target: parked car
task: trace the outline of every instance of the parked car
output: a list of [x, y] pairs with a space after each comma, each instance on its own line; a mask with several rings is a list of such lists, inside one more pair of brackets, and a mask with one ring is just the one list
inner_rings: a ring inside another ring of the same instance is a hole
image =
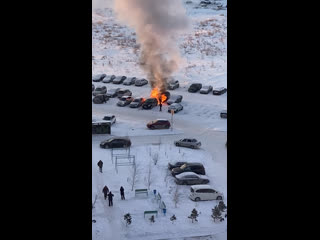
[[167, 102], [168, 105], [170, 105], [174, 103], [180, 103], [182, 101], [183, 97], [182, 95], [171, 95], [169, 100]]
[[113, 81], [116, 77], [115, 75], [107, 75], [107, 76], [103, 78], [102, 82], [105, 83], [109, 83]]
[[130, 85], [135, 84], [135, 82], [137, 78], [135, 77], [130, 77], [126, 79], [125, 79], [123, 83], [125, 85]]
[[133, 97], [129, 96], [122, 96], [119, 100], [117, 104], [117, 106], [123, 107], [124, 106], [128, 105], [133, 101]]
[[105, 94], [99, 94], [95, 96], [94, 95], [93, 101], [92, 99], [93, 103], [97, 104], [101, 104], [109, 100], [109, 97]]
[[169, 129], [171, 125], [169, 121], [165, 119], [156, 119], [158, 120], [150, 121], [147, 125], [147, 127], [150, 129]]
[[93, 85], [92, 83], [92, 93], [94, 91], [95, 87], [94, 83]]
[[219, 87], [221, 88], [217, 88], [213, 89], [213, 95], [221, 95], [227, 92], [227, 89], [223, 87]]
[[108, 97], [113, 98], [117, 96], [118, 92], [120, 89], [121, 88], [116, 88], [114, 89], [109, 89], [106, 94]]
[[188, 162], [176, 162], [174, 163], [168, 163], [168, 169], [171, 170], [174, 168], [180, 167], [184, 164]]
[[113, 137], [101, 142], [100, 145], [101, 148], [126, 148], [131, 146], [131, 142], [129, 138], [125, 137]]
[[209, 185], [195, 185], [193, 186], [192, 187], [191, 185], [189, 198], [194, 201], [209, 200], [223, 200], [223, 194], [219, 192], [214, 189]]
[[190, 185], [201, 184], [205, 184], [209, 183], [209, 181], [208, 177], [203, 175], [199, 175], [195, 173], [191, 172], [183, 172], [183, 173], [176, 175], [175, 176], [175, 180], [176, 184], [183, 185]]
[[95, 96], [99, 94], [106, 94], [107, 93], [107, 89], [106, 86], [99, 86], [101, 87], [96, 87], [94, 91], [92, 92], [93, 96]]
[[200, 163], [185, 163], [185, 164], [179, 167], [175, 168], [172, 169], [171, 172], [173, 176], [174, 176], [183, 172], [193, 172], [198, 174], [205, 175], [205, 170], [204, 166]]
[[207, 94], [212, 91], [213, 87], [210, 85], [205, 85], [207, 86], [202, 86], [201, 90], [200, 88], [200, 93], [203, 94]]
[[111, 125], [115, 123], [116, 123], [116, 117], [113, 115], [105, 115], [103, 118], [104, 121], [110, 122]]
[[222, 112], [221, 110], [220, 117], [223, 118], [227, 118], [227, 110], [223, 110]]
[[169, 81], [168, 84], [168, 88], [169, 90], [173, 90], [177, 88], [179, 88], [179, 82], [180, 81], [176, 80], [173, 79]]
[[113, 79], [112, 83], [115, 84], [122, 84], [126, 78], [126, 76], [118, 76], [114, 79]]
[[142, 108], [145, 109], [151, 109], [156, 106], [158, 105], [158, 100], [155, 98], [150, 98], [146, 99], [146, 101], [142, 104]]
[[130, 108], [137, 108], [141, 106], [142, 106], [143, 102], [144, 104], [145, 99], [143, 98], [135, 98], [129, 105]]
[[120, 89], [117, 94], [117, 97], [120, 98], [123, 96], [132, 96], [132, 92], [128, 89]]
[[107, 75], [105, 74], [96, 74], [98, 75], [94, 75], [92, 78], [92, 81], [95, 82], [99, 82], [103, 80], [103, 78]]
[[171, 104], [168, 108], [168, 112], [171, 113], [171, 110], [173, 110], [175, 114], [176, 113], [182, 110], [183, 110], [183, 106], [179, 103], [175, 103]]
[[168, 101], [169, 100], [171, 96], [169, 95], [171, 95], [170, 92], [166, 91], [163, 93], [166, 97], [166, 100], [163, 101], [163, 103]]
[[188, 90], [188, 92], [194, 93], [198, 91], [202, 88], [202, 84], [200, 83], [194, 83], [192, 84], [191, 84]]
[[186, 147], [194, 149], [196, 148], [200, 148], [201, 146], [201, 142], [195, 139], [187, 138], [183, 138], [185, 139], [181, 139], [177, 141], [174, 141], [175, 146]]
[[146, 79], [142, 78], [143, 79], [136, 79], [135, 84], [135, 86], [142, 86], [148, 84], [148, 81]]

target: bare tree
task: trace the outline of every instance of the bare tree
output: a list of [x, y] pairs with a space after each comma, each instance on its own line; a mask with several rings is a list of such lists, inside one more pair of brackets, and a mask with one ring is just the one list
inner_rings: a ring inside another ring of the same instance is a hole
[[164, 178], [165, 184], [166, 182], [166, 186], [167, 188], [168, 177], [169, 179], [170, 173], [166, 168], [166, 173]]
[[95, 206], [95, 204], [97, 199], [97, 195], [95, 195], [95, 199], [92, 205], [92, 210]]
[[150, 187], [153, 181], [152, 176], [152, 167], [150, 162], [149, 164], [148, 173], [146, 181], [147, 182], [148, 190], [150, 190]]
[[181, 194], [179, 191], [179, 190], [178, 186], [176, 186], [173, 196], [173, 200], [175, 204], [175, 208], [177, 208], [177, 204], [178, 204], [180, 200]]

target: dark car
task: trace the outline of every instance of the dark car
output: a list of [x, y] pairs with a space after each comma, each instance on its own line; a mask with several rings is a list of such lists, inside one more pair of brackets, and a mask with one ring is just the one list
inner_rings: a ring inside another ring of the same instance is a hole
[[144, 103], [145, 99], [143, 98], [135, 98], [129, 105], [130, 108], [137, 108], [139, 107]]
[[133, 97], [129, 96], [122, 96], [119, 100], [117, 104], [117, 106], [123, 107], [130, 104], [133, 100]]
[[188, 92], [194, 93], [198, 91], [202, 88], [202, 84], [200, 83], [195, 83], [191, 84], [191, 85], [188, 90]]
[[101, 142], [100, 145], [101, 148], [126, 148], [131, 146], [131, 142], [129, 138], [125, 137], [113, 137], [109, 139]]
[[121, 88], [116, 88], [114, 89], [109, 89], [106, 94], [108, 97], [113, 98], [117, 96], [118, 92], [120, 89]]
[[142, 86], [148, 84], [148, 81], [147, 80], [143, 78], [144, 79], [136, 79], [135, 84], [135, 86]]
[[104, 102], [109, 100], [109, 97], [105, 94], [99, 94], [95, 96], [92, 101], [94, 101], [92, 102], [96, 104], [100, 104], [104, 103]]
[[120, 98], [123, 96], [132, 96], [132, 92], [128, 89], [120, 89], [117, 94], [117, 97]]
[[171, 95], [170, 92], [167, 91], [163, 93], [166, 97], [166, 99], [162, 102], [166, 102], [170, 99]]
[[227, 89], [223, 87], [219, 88], [213, 89], [213, 95], [221, 95], [227, 92]]
[[103, 78], [102, 82], [105, 83], [109, 83], [113, 81], [116, 77], [115, 75], [107, 75], [107, 76]]
[[158, 105], [158, 100], [155, 98], [150, 98], [146, 99], [146, 101], [142, 104], [142, 108], [145, 109], [151, 109], [156, 106]]
[[136, 77], [130, 77], [126, 79], [125, 79], [123, 83], [123, 85], [130, 85], [135, 84]]
[[106, 94], [107, 93], [107, 89], [106, 86], [98, 86], [100, 87], [96, 87], [94, 91], [92, 92], [93, 96], [95, 96], [99, 94]]
[[183, 97], [182, 95], [171, 95], [170, 99], [167, 101], [168, 106], [169, 105], [175, 103], [180, 103], [182, 101]]
[[95, 82], [99, 82], [103, 80], [103, 78], [107, 75], [105, 74], [96, 74], [98, 75], [94, 75], [92, 78], [92, 81]]
[[173, 176], [174, 176], [181, 173], [186, 172], [193, 172], [198, 174], [205, 175], [205, 170], [204, 166], [200, 163], [187, 163], [179, 167], [175, 168], [172, 169], [171, 172]]
[[153, 121], [152, 121], [147, 124], [147, 126], [148, 128], [153, 130], [154, 129], [169, 129], [171, 125], [169, 121], [165, 119], [158, 119]]
[[126, 78], [126, 76], [118, 76], [114, 79], [113, 79], [112, 83], [115, 84], [122, 84]]
[[168, 83], [168, 89], [171, 90], [175, 90], [173, 89], [179, 88], [179, 81], [177, 80], [171, 79]]
[[221, 110], [220, 117], [223, 118], [227, 118], [227, 110], [223, 110], [222, 112]]
[[208, 177], [203, 175], [199, 175], [193, 172], [183, 172], [183, 173], [176, 175], [175, 176], [175, 180], [176, 184], [183, 185], [192, 185], [201, 184], [205, 184], [209, 183], [209, 181]]
[[180, 167], [184, 164], [188, 162], [176, 162], [174, 163], [168, 163], [168, 169], [171, 170], [174, 168]]

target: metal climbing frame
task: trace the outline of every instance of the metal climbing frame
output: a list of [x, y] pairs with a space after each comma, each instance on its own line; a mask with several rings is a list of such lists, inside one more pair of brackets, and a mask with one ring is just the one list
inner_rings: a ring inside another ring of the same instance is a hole
[[[129, 155], [127, 156], [115, 156], [115, 165], [116, 173], [118, 173], [118, 166], [135, 166], [135, 156], [133, 155]], [[127, 160], [125, 161], [120, 161], [122, 160]]]

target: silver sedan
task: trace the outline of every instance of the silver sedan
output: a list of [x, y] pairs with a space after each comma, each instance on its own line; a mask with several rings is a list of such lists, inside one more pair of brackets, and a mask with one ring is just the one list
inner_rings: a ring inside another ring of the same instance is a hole
[[186, 139], [181, 139], [179, 140], [174, 142], [174, 143], [176, 146], [185, 147], [196, 149], [194, 148], [200, 148], [201, 144], [201, 142], [196, 140], [197, 139], [193, 139], [185, 138]]

